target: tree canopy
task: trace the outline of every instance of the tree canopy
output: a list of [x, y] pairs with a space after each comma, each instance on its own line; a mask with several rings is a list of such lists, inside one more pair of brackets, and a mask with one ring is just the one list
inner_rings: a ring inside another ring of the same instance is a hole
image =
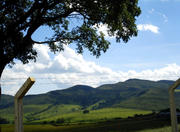
[[[36, 50], [33, 47], [34, 44], [48, 44], [49, 48], [54, 52], [58, 52], [63, 50], [63, 44], [75, 43], [77, 47], [77, 52], [82, 53], [84, 48], [87, 48], [93, 55], [98, 56], [103, 52], [106, 52], [110, 44], [105, 38], [104, 34], [102, 32], [98, 33], [98, 26], [102, 25], [107, 25], [108, 29], [108, 36], [115, 36], [117, 42], [123, 41], [126, 42], [133, 36], [137, 36], [137, 28], [135, 23], [137, 15], [138, 17], [141, 11], [138, 5], [138, 0], [2, 0], [0, 3], [0, 77], [3, 70], [7, 64], [13, 64], [15, 59], [20, 60], [23, 64], [27, 63], [31, 60], [36, 60], [37, 54]], [[47, 26], [51, 28], [54, 33], [50, 38], [48, 38], [43, 42], [38, 42], [32, 39], [33, 33], [42, 26]], [[82, 24], [71, 27], [69, 25], [71, 20], [81, 18]]]

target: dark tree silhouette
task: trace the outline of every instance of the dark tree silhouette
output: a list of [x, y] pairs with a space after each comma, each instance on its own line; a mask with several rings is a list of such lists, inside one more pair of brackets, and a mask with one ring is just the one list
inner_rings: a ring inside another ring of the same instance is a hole
[[[97, 33], [97, 27], [102, 24], [106, 24], [108, 28], [108, 35], [116, 37], [117, 42], [123, 41], [126, 42], [133, 36], [137, 36], [137, 28], [135, 23], [136, 17], [140, 15], [141, 10], [138, 6], [138, 0], [1, 0], [0, 3], [0, 78], [6, 65], [12, 66], [14, 64], [14, 60], [20, 60], [24, 64], [25, 64], [32, 60], [36, 61], [37, 53], [33, 46], [33, 45], [38, 44], [47, 44], [53, 52], [58, 52], [63, 50], [63, 44], [67, 44], [74, 43], [77, 45], [77, 52], [82, 53], [84, 48], [86, 48], [94, 55], [98, 57], [102, 52], [106, 52], [110, 44], [105, 38], [103, 33]], [[50, 38], [48, 38], [43, 42], [38, 42], [32, 39], [33, 34], [40, 26], [48, 26], [54, 31], [54, 35]], [[81, 18], [82, 24], [78, 25], [69, 28], [69, 23], [74, 19], [78, 19]]]

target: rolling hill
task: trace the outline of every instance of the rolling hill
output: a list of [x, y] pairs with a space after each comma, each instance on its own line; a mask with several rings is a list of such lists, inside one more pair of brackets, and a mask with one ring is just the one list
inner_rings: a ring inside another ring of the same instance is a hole
[[[25, 96], [24, 101], [24, 105], [32, 105], [55, 104], [72, 104], [79, 105], [85, 107], [87, 107], [96, 103], [100, 101], [104, 103], [100, 104], [104, 107], [120, 106], [123, 107], [133, 108], [154, 110], [166, 108], [168, 107], [168, 89], [170, 85], [174, 83], [173, 81], [168, 81], [164, 80], [158, 81], [152, 81], [135, 79], [131, 79], [124, 82], [120, 82], [115, 84], [107, 84], [94, 88], [89, 86], [83, 85], [78, 85], [62, 90], [58, 90], [49, 92], [44, 94], [34, 95], [29, 95]], [[2, 95], [2, 99], [0, 104], [0, 108], [5, 108], [13, 105], [13, 96], [7, 95]], [[179, 94], [178, 92], [176, 95], [178, 100], [180, 99]]]
[[[131, 79], [124, 82], [120, 82], [115, 84], [107, 84], [94, 88], [89, 86], [83, 85], [78, 85], [62, 90], [58, 90], [49, 92], [44, 94], [34, 95], [29, 95], [25, 96], [24, 100], [24, 105], [25, 117], [27, 121], [37, 120], [33, 118], [41, 118], [41, 119], [57, 115], [58, 114], [75, 112], [77, 111], [86, 109], [91, 110], [97, 110], [103, 108], [111, 108], [109, 107], [118, 108], [128, 108], [132, 109], [151, 110], [157, 110], [164, 109], [169, 107], [169, 101], [168, 90], [169, 86], [175, 82], [173, 81], [162, 80], [160, 81], [152, 81], [135, 79]], [[14, 102], [13, 100], [13, 96], [7, 95], [2, 95], [2, 98], [0, 106], [0, 112], [1, 116], [6, 117], [12, 118], [13, 112], [13, 106]], [[178, 103], [180, 100], [180, 93], [176, 93], [176, 99]], [[180, 108], [180, 103], [176, 105]]]

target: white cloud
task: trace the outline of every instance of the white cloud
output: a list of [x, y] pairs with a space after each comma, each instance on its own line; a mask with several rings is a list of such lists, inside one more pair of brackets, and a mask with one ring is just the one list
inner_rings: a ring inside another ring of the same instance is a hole
[[[108, 30], [108, 25], [106, 24], [101, 24], [93, 26], [97, 29], [97, 33], [100, 34], [101, 31], [105, 36], [105, 38], [110, 39], [115, 39], [115, 36], [109, 36], [108, 32], [109, 28]], [[117, 33], [116, 31], [115, 34]]]
[[150, 31], [156, 34], [160, 33], [159, 32], [159, 27], [155, 26], [156, 25], [146, 24], [138, 24], [137, 26], [138, 30], [143, 31]]
[[151, 13], [149, 14], [151, 14], [156, 10], [153, 8], [147, 12]]
[[[164, 23], [167, 23], [168, 21], [168, 17], [163, 13], [158, 11], [153, 8], [147, 12], [152, 15], [151, 16], [151, 18], [153, 14], [157, 17], [158, 17], [162, 18]], [[163, 0], [163, 2], [164, 2], [168, 0]]]
[[48, 63], [46, 62], [50, 61], [49, 50], [50, 49], [46, 46], [42, 45], [36, 45], [33, 47], [37, 50], [38, 54], [38, 63], [42, 63], [40, 62], [44, 63]]
[[158, 12], [156, 11], [157, 14], [161, 17], [162, 17], [164, 23], [167, 23], [168, 21], [168, 17], [164, 14], [160, 12]]
[[101, 31], [105, 36], [106, 37], [112, 38], [108, 35], [108, 26], [105, 24], [98, 24], [100, 25], [96, 25], [93, 27], [97, 28], [99, 34]]
[[165, 14], [161, 14], [163, 18], [165, 23], [168, 22], [168, 18]]
[[93, 62], [85, 60], [82, 55], [76, 54], [74, 50], [66, 46], [65, 47], [65, 51], [60, 53], [53, 56], [51, 54], [46, 46], [41, 46], [41, 48], [34, 46], [38, 50], [39, 56], [36, 63], [30, 63], [26, 65], [22, 65], [19, 61], [12, 69], [6, 68], [2, 76], [2, 85], [4, 94], [9, 94], [14, 95], [26, 79], [29, 76], [33, 76], [36, 80], [35, 84], [29, 93], [33, 94], [38, 93], [42, 93], [53, 90], [66, 88], [75, 85], [79, 84], [88, 85], [96, 87], [102, 84], [109, 83], [115, 83], [120, 81], [124, 81], [131, 78], [147, 79], [152, 80], [160, 80], [165, 79], [172, 80], [176, 80], [180, 74], [180, 66], [176, 64], [170, 64], [158, 69], [153, 70], [149, 69], [138, 72], [134, 70], [130, 70], [126, 72], [120, 71], [113, 71], [112, 69], [98, 65]]

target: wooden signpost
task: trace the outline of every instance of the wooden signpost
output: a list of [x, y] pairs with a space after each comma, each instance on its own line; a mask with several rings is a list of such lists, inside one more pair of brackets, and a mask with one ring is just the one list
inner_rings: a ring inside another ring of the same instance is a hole
[[178, 132], [178, 127], [177, 118], [176, 109], [174, 96], [174, 92], [176, 88], [180, 85], [180, 79], [178, 79], [169, 89], [169, 97], [170, 105], [171, 119], [172, 132]]
[[31, 77], [29, 77], [19, 90], [16, 94], [15, 97], [15, 132], [21, 132], [25, 131], [23, 129], [23, 98], [28, 91], [34, 83], [35, 81], [35, 79]]

